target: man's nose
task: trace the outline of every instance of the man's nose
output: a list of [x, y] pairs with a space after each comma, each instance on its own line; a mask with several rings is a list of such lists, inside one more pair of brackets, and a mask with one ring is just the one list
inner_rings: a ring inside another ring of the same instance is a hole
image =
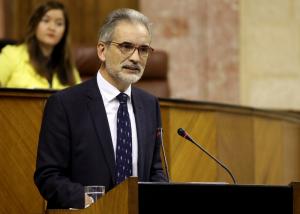
[[137, 48], [136, 47], [130, 57], [130, 60], [136, 61], [136, 62], [140, 61], [140, 56], [139, 52]]

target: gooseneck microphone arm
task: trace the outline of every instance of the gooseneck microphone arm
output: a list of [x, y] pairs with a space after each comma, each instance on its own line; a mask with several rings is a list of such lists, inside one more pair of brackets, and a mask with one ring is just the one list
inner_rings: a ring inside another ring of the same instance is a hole
[[178, 134], [187, 140], [191, 142], [199, 148], [206, 154], [215, 161], [223, 168], [226, 170], [232, 179], [234, 184], [236, 184], [236, 181], [233, 175], [229, 169], [221, 162], [216, 158], [213, 156], [200, 145], [193, 140], [192, 138], [184, 129], [180, 128], [179, 128], [177, 132]]

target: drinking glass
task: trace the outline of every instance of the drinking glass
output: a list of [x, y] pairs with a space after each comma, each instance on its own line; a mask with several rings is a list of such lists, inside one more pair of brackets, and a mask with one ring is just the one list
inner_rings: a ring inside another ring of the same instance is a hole
[[105, 194], [105, 186], [85, 186], [84, 188], [85, 194], [86, 194], [92, 198], [93, 198], [94, 203], [97, 199], [98, 199]]

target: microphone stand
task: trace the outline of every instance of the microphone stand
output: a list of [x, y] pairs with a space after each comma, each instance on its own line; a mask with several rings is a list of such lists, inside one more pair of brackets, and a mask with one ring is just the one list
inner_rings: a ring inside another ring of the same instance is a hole
[[161, 128], [156, 129], [158, 130], [158, 133], [160, 138], [162, 150], [164, 160], [166, 171], [166, 175], [168, 182], [170, 182], [169, 173], [168, 165], [165, 152], [163, 140], [163, 129]]

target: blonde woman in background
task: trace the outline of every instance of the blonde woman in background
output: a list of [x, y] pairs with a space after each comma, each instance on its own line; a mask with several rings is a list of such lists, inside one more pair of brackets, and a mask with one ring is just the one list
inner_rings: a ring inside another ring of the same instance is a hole
[[81, 82], [78, 72], [71, 60], [68, 43], [69, 21], [67, 13], [63, 4], [55, 1], [48, 1], [36, 8], [29, 20], [28, 27], [24, 43], [16, 45], [8, 45], [3, 48], [0, 55], [0, 86], [13, 88], [62, 89], [76, 84]]

